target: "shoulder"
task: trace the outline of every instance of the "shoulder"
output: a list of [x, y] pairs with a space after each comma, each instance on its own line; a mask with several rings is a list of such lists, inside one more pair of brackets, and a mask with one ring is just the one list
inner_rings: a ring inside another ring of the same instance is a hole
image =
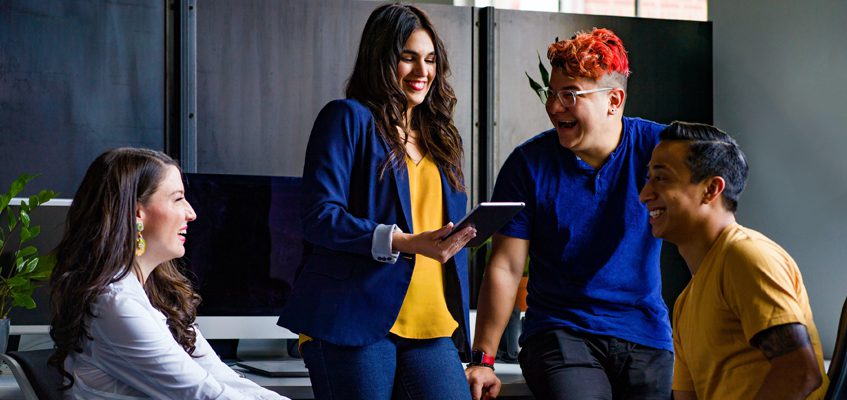
[[796, 267], [795, 262], [783, 248], [766, 236], [752, 229], [737, 226], [727, 239], [724, 255], [724, 265], [732, 268], [734, 275], [741, 274], [758, 274], [763, 273], [768, 275], [777, 274], [794, 274]]
[[374, 117], [370, 110], [365, 105], [354, 99], [338, 99], [327, 103], [321, 110], [315, 120], [310, 141], [314, 141], [320, 147], [355, 139], [363, 136], [367, 137], [373, 126]]
[[551, 129], [535, 136], [525, 141], [516, 147], [509, 155], [501, 168], [501, 172], [504, 169], [513, 169], [519, 166], [522, 168], [536, 169], [533, 167], [544, 164], [546, 160], [555, 157], [560, 147], [555, 129]]
[[633, 139], [633, 143], [642, 144], [650, 148], [650, 151], [658, 142], [659, 134], [667, 125], [644, 119], [635, 117], [623, 117], [624, 133]]
[[95, 318], [107, 318], [118, 317], [126, 313], [127, 309], [132, 309], [136, 310], [140, 307], [146, 309], [146, 305], [150, 304], [147, 296], [143, 289], [132, 273], [130, 273], [122, 279], [111, 283], [107, 285], [98, 297], [94, 305]]
[[519, 145], [513, 150], [513, 154], [517, 153], [526, 156], [538, 156], [544, 154], [551, 153], [551, 151], [556, 150], [559, 145], [557, 133], [555, 129], [551, 129], [540, 133], [528, 139]]
[[355, 99], [337, 99], [331, 101], [324, 106], [319, 115], [324, 116], [343, 116], [352, 117], [358, 119], [372, 119], [373, 115], [369, 108]]

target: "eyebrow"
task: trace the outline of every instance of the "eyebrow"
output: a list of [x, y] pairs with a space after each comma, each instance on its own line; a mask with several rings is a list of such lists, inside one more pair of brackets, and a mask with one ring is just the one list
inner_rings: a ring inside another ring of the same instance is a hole
[[180, 194], [180, 195], [184, 195], [184, 190], [176, 190], [172, 192], [171, 195]]
[[[407, 53], [415, 55], [419, 55], [419, 53], [415, 51], [408, 49], [404, 49], [403, 48], [402, 53]], [[427, 56], [433, 56], [435, 55], [434, 51], [429, 53], [428, 52]]]
[[570, 85], [562, 87], [555, 89], [556, 90], [564, 90], [575, 91], [579, 91], [580, 89], [578, 86], [574, 85]]

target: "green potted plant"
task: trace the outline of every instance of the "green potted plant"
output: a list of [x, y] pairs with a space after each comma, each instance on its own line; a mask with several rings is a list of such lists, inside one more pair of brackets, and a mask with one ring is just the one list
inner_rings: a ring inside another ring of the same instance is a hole
[[42, 190], [26, 199], [22, 199], [18, 208], [9, 207], [10, 203], [36, 175], [23, 174], [12, 182], [11, 186], [7, 192], [0, 194], [0, 353], [5, 353], [8, 340], [10, 324], [8, 316], [13, 307], [35, 308], [36, 304], [32, 296], [39, 283], [48, 280], [56, 259], [49, 255], [40, 255], [37, 248], [28, 243], [40, 234], [40, 227], [30, 223], [30, 213], [40, 205], [54, 198], [57, 194], [48, 190]]

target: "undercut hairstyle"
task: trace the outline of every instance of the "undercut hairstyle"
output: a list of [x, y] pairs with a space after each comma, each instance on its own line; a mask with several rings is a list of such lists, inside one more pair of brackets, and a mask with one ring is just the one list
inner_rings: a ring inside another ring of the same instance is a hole
[[689, 152], [685, 162], [692, 174], [692, 183], [698, 183], [708, 178], [718, 176], [722, 177], [725, 182], [725, 188], [722, 194], [723, 203], [726, 209], [734, 213], [737, 209], [740, 196], [745, 187], [748, 173], [748, 164], [745, 156], [734, 139], [723, 131], [711, 125], [675, 121], [661, 131], [659, 137], [661, 141], [684, 141], [688, 143]]
[[[389, 167], [405, 170], [405, 139], [398, 135], [395, 127], [399, 126], [405, 129], [416, 129], [419, 133], [417, 143], [424, 154], [429, 154], [446, 175], [449, 183], [456, 191], [465, 191], [462, 167], [463, 153], [461, 138], [453, 122], [453, 113], [457, 101], [452, 87], [446, 79], [450, 74], [450, 67], [445, 47], [426, 13], [416, 7], [396, 3], [381, 6], [375, 9], [367, 20], [361, 39], [355, 66], [346, 89], [346, 97], [357, 100], [369, 108], [374, 115], [377, 133], [389, 146], [389, 157], [381, 167], [379, 173], [381, 179]], [[406, 41], [416, 29], [425, 29], [433, 43], [435, 55], [435, 77], [423, 102], [412, 109], [410, 126], [406, 126], [407, 98], [400, 85], [397, 69]]]
[[547, 56], [552, 68], [561, 68], [567, 76], [574, 78], [585, 78], [600, 81], [610, 79], [614, 85], [626, 90], [627, 80], [630, 74], [628, 57], [622, 41], [615, 33], [608, 29], [602, 28], [593, 28], [591, 32], [578, 32], [569, 40], [556, 41], [548, 47]]
[[[64, 369], [64, 361], [71, 352], [82, 353], [84, 340], [92, 340], [87, 328], [90, 318], [98, 318], [92, 307], [108, 285], [124, 278], [132, 271], [141, 276], [140, 270], [135, 261], [135, 252], [137, 236], [136, 219], [137, 204], [147, 204], [165, 177], [167, 168], [178, 165], [172, 158], [158, 151], [135, 148], [117, 148], [103, 153], [89, 167], [68, 211], [63, 237], [55, 251], [56, 263], [50, 281], [51, 324], [50, 335], [55, 343], [55, 351], [47, 363], [57, 369], [67, 382], [62, 389], [69, 389], [74, 384], [74, 377]], [[157, 266], [144, 282], [144, 289], [152, 305], [166, 316], [168, 327], [174, 338], [190, 356], [195, 350], [196, 332], [193, 327], [200, 298], [193, 290], [190, 282], [182, 273], [172, 259]]]

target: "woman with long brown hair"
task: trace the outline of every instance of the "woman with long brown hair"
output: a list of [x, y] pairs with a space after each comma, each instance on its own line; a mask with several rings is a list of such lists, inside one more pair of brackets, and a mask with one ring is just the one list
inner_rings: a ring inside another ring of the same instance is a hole
[[281, 316], [279, 324], [301, 334], [301, 348], [317, 399], [470, 399], [470, 394], [457, 349], [469, 353], [467, 255], [462, 248], [477, 233], [470, 227], [446, 238], [456, 221], [465, 214], [467, 198], [463, 184], [461, 139], [451, 119], [456, 99], [447, 78], [449, 66], [445, 49], [427, 15], [416, 7], [389, 3], [374, 10], [365, 25], [354, 70], [347, 86], [346, 99], [330, 102], [318, 115], [308, 144], [303, 176], [304, 195], [302, 220], [306, 242], [303, 267]]
[[57, 262], [50, 282], [52, 315], [50, 334], [57, 347], [49, 362], [65, 377], [66, 397], [82, 399], [134, 399], [138, 398], [189, 399], [277, 399], [282, 397], [238, 376], [220, 360], [194, 324], [199, 297], [172, 260], [183, 256], [188, 223], [197, 217], [185, 198], [180, 169], [174, 160], [161, 152], [145, 149], [119, 148], [105, 152], [90, 165], [68, 212], [65, 233], [56, 251]]

